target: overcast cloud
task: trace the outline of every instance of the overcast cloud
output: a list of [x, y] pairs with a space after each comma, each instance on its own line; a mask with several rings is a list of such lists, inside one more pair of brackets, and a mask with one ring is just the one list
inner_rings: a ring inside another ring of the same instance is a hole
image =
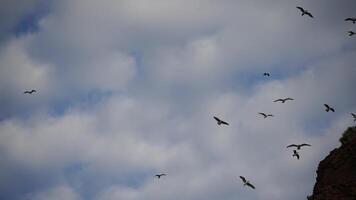
[[[356, 31], [356, 25], [343, 21], [347, 17], [356, 17], [356, 4], [354, 0], [333, 1], [233, 0], [74, 0], [52, 1], [1, 1], [0, 7], [0, 58], [0, 199], [19, 200], [117, 200], [182, 200], [244, 199], [249, 200], [304, 199], [312, 192], [318, 164], [331, 150], [339, 145], [338, 139], [345, 128], [355, 124], [349, 112], [356, 112], [356, 67], [356, 37], [349, 37], [346, 31]], [[301, 150], [301, 160], [293, 159], [291, 150], [285, 148], [288, 144], [309, 142], [312, 146]], [[239, 175], [247, 177], [256, 186], [256, 190], [243, 187]], [[302, 17], [295, 6], [302, 6], [309, 10], [316, 18]], [[231, 126], [217, 126], [212, 116], [217, 116], [229, 122]], [[272, 102], [280, 97], [291, 97], [295, 99], [284, 104]], [[331, 104], [337, 112], [325, 113], [323, 103]], [[264, 119], [257, 112], [273, 113], [276, 117]], [[37, 89], [35, 95], [23, 95], [24, 90]], [[157, 173], [169, 174], [159, 180], [153, 176]], [[263, 72], [270, 72], [272, 77], [262, 77]], [[26, 32], [29, 25], [37, 27]], [[29, 15], [41, 16], [30, 20]]]

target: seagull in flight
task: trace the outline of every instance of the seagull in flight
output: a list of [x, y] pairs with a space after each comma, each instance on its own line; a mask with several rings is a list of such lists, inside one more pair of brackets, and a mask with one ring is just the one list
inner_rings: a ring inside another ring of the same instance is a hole
[[240, 176], [240, 177], [244, 184], [244, 186], [248, 186], [254, 189], [255, 189], [255, 186], [251, 184], [247, 179], [246, 181], [246, 178], [242, 176]]
[[352, 113], [350, 114], [353, 116], [355, 123], [356, 121], [356, 114]]
[[35, 90], [33, 89], [30, 91], [25, 91], [24, 94], [31, 94], [38, 91]]
[[352, 21], [353, 25], [354, 24], [356, 23], [356, 18], [346, 18], [345, 21]]
[[299, 150], [302, 148], [300, 147], [307, 146], [312, 146], [309, 144], [303, 143], [305, 144], [292, 144], [287, 146], [287, 148], [291, 147], [295, 147]]
[[295, 100], [293, 98], [289, 98], [281, 99], [281, 98], [276, 100], [273, 102], [278, 102], [281, 101], [279, 102], [284, 103], [288, 100]]
[[348, 31], [350, 37], [351, 36], [352, 36], [356, 34], [356, 33], [352, 31]]
[[219, 119], [218, 117], [214, 116], [213, 117], [217, 122], [218, 125], [225, 124], [223, 125], [228, 125], [230, 124], [224, 121]]
[[295, 157], [299, 160], [300, 157], [297, 151], [295, 150], [293, 150], [293, 157]]
[[258, 114], [262, 115], [264, 118], [270, 117], [274, 117], [275, 116], [271, 114], [267, 114], [259, 112]]
[[335, 112], [334, 108], [330, 107], [328, 104], [324, 104], [325, 108], [326, 107], [325, 111], [328, 112], [330, 111]]
[[266, 73], [266, 72], [262, 75], [265, 76], [270, 76], [270, 73]]
[[303, 8], [298, 6], [297, 9], [298, 9], [302, 12], [302, 16], [307, 15], [311, 17], [312, 19], [313, 17], [313, 15], [308, 11]]
[[162, 177], [160, 176], [166, 176], [166, 174], [156, 174], [158, 175], [154, 175], [159, 179]]

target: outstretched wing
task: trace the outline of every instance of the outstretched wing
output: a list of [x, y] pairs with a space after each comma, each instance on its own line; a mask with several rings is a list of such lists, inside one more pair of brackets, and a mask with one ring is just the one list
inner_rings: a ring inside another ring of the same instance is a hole
[[307, 12], [306, 11], [306, 15], [311, 16], [309, 17], [313, 18], [313, 15], [311, 13]]
[[246, 182], [246, 181], [245, 177], [241, 176], [239, 176], [242, 180], [245, 184]]
[[298, 9], [302, 12], [304, 12], [304, 9], [303, 8], [298, 6], [299, 7], [295, 7]]
[[351, 18], [346, 18], [345, 21], [353, 21], [353, 19]]
[[24, 94], [29, 94], [30, 92], [29, 91], [25, 91]]
[[229, 125], [230, 124], [226, 122], [221, 120], [221, 124]]
[[300, 145], [300, 147], [305, 146], [312, 146], [309, 144], [304, 143]]
[[330, 108], [328, 104], [324, 104], [324, 105], [328, 110]]
[[264, 113], [260, 113], [260, 112], [258, 114], [262, 115], [262, 116], [266, 117], [268, 116]]
[[289, 98], [283, 99], [286, 100], [293, 100], [295, 99], [291, 98], [287, 97]]
[[212, 117], [218, 122], [222, 121], [218, 118], [214, 116]]
[[330, 107], [329, 109], [333, 112], [335, 112], [334, 108]]
[[254, 189], [255, 189], [254, 185], [253, 185], [250, 183], [246, 183], [246, 185]]
[[274, 117], [274, 115], [273, 114], [269, 114], [266, 116]]
[[287, 148], [292, 147], [298, 147], [298, 145], [294, 144], [290, 144], [292, 145], [288, 145]]
[[283, 102], [283, 100], [282, 99], [278, 99], [273, 102], [278, 102], [279, 101]]

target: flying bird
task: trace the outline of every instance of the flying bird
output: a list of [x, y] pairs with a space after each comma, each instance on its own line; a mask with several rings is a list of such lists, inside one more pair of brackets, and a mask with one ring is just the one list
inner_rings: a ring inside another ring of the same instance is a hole
[[352, 31], [348, 31], [350, 37], [351, 36], [352, 36], [356, 34], [356, 33]]
[[251, 184], [248, 180], [245, 179], [245, 177], [241, 176], [240, 177], [242, 180], [244, 184], [244, 186], [248, 186], [254, 189], [255, 189], [255, 186]]
[[158, 175], [154, 175], [159, 179], [162, 177], [160, 176], [166, 176], [166, 174], [156, 174]]
[[325, 108], [326, 107], [325, 111], [328, 112], [330, 111], [335, 112], [334, 108], [330, 107], [328, 104], [324, 104]]
[[295, 150], [293, 150], [293, 157], [295, 157], [299, 160], [300, 157], [297, 151]]
[[271, 114], [267, 114], [259, 112], [258, 114], [262, 115], [264, 118], [270, 117], [274, 117], [275, 116]]
[[287, 148], [291, 147], [295, 147], [299, 150], [302, 148], [300, 147], [307, 146], [312, 146], [309, 144], [303, 143], [305, 144], [292, 144], [287, 146]]
[[352, 21], [353, 25], [354, 24], [356, 23], [356, 18], [346, 18], [345, 21]]
[[230, 124], [226, 122], [222, 120], [221, 120], [215, 116], [212, 117], [217, 121], [218, 126], [219, 125], [224, 124], [224, 125], [228, 125]]
[[279, 101], [283, 103], [284, 103], [288, 100], [295, 100], [293, 98], [289, 98], [281, 99], [281, 98], [274, 101], [275, 102], [279, 102]]
[[265, 76], [270, 76], [270, 73], [266, 73], [266, 72], [262, 75]]
[[38, 91], [34, 90], [30, 90], [32, 91], [25, 91], [24, 94], [31, 94]]
[[302, 12], [302, 16], [307, 15], [311, 17], [312, 19], [313, 17], [313, 15], [308, 11], [303, 8], [298, 6], [297, 9], [298, 9]]
[[356, 114], [352, 113], [351, 112], [352, 117], [353, 115], [354, 121], [356, 121]]

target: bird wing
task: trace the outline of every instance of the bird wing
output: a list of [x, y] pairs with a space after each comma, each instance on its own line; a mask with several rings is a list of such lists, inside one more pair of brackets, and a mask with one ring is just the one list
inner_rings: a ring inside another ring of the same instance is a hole
[[284, 101], [282, 99], [278, 99], [273, 102]]
[[297, 145], [295, 144], [290, 144], [292, 145], [288, 145], [287, 148], [292, 147], [297, 147]]
[[264, 113], [257, 113], [264, 116], [265, 117], [266, 117], [268, 116]]
[[246, 182], [246, 180], [243, 176], [239, 176], [242, 180], [245, 184]]
[[355, 118], [356, 118], [356, 115], [353, 113], [350, 114]]
[[306, 11], [306, 15], [311, 16], [309, 17], [313, 18], [313, 15], [311, 13], [307, 12]]
[[166, 176], [166, 174], [161, 174], [161, 176]]
[[293, 100], [295, 99], [291, 98], [287, 97], [289, 98], [283, 99], [286, 100]]
[[324, 104], [324, 105], [326, 108], [330, 108], [328, 104]]
[[303, 8], [298, 6], [299, 7], [295, 7], [298, 9], [302, 12], [304, 12], [304, 9]]
[[329, 109], [333, 112], [335, 112], [335, 110], [334, 109], [330, 107]]
[[356, 19], [350, 18], [346, 18], [345, 21], [352, 21]]
[[214, 116], [213, 117], [214, 119], [219, 122], [222, 121], [220, 119]]
[[274, 117], [274, 115], [273, 114], [269, 114], [266, 116]]
[[309, 144], [304, 143], [300, 145], [300, 147], [305, 146], [312, 146]]
[[246, 185], [254, 189], [256, 188], [250, 183], [246, 183]]
[[300, 157], [299, 154], [296, 154], [297, 159], [299, 160]]
[[25, 91], [24, 94], [31, 93], [29, 91]]
[[221, 123], [227, 125], [228, 125], [230, 124], [226, 122], [221, 120]]

